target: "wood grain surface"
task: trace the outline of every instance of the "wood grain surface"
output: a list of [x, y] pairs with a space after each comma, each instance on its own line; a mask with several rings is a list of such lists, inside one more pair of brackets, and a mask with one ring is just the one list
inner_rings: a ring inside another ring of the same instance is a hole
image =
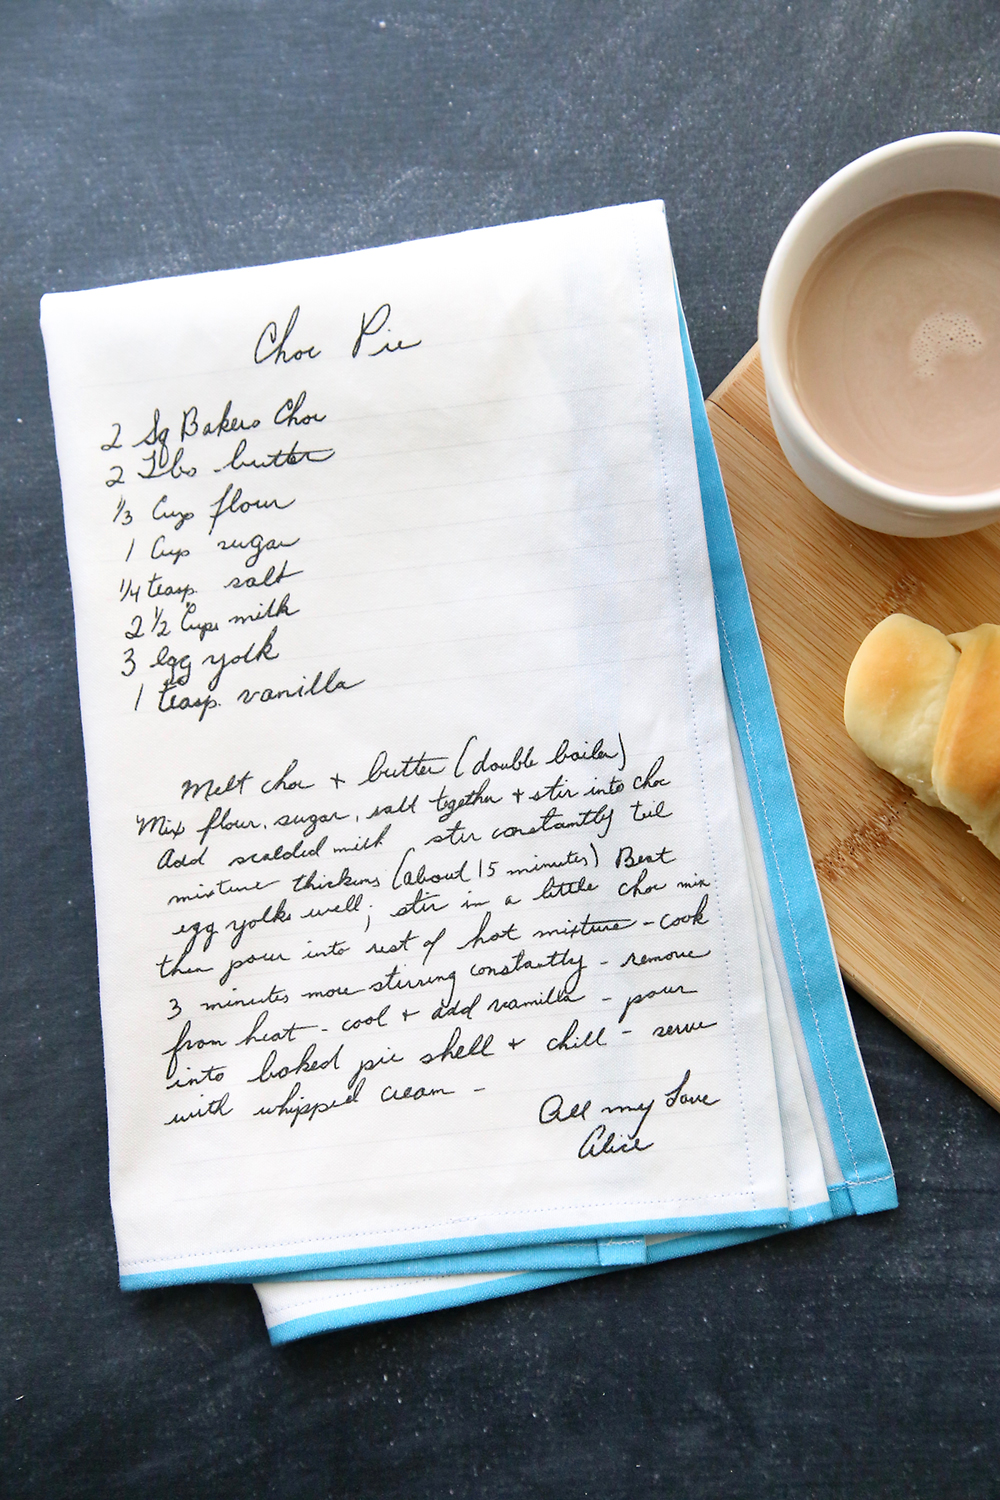
[[801, 484], [784, 459], [770, 422], [756, 345], [708, 399], [709, 416], [800, 804], [841, 968], [851, 984], [990, 1103], [1000, 1110], [1000, 864], [952, 815], [923, 806], [906, 787], [868, 761], [847, 737], [842, 718], [843, 687], [851, 660], [864, 635], [887, 614], [902, 610], [949, 633], [1000, 618], [1000, 524], [951, 539], [914, 539], [885, 536], [857, 527], [826, 508]]

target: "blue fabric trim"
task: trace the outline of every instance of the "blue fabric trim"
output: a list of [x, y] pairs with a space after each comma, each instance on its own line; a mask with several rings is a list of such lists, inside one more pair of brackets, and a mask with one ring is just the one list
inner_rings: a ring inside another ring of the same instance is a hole
[[[493, 1273], [595, 1268], [602, 1264], [597, 1241], [582, 1241], [546, 1246], [529, 1246], [387, 1262], [362, 1268], [360, 1274], [367, 1278]], [[316, 1268], [318, 1269], [254, 1280], [326, 1280], [359, 1279], [359, 1267]], [[626, 1242], [645, 1246], [644, 1240]]]
[[647, 1247], [647, 1259], [650, 1264], [749, 1242], [830, 1221], [834, 1217], [830, 1203], [819, 1203], [792, 1211], [787, 1224], [776, 1228], [740, 1229], [692, 1235], [682, 1240], [661, 1242]]
[[625, 1240], [611, 1240], [598, 1242], [596, 1246], [599, 1264], [603, 1267], [621, 1267], [645, 1265], [648, 1259], [646, 1238]]
[[[269, 1329], [270, 1342], [275, 1346], [324, 1332], [395, 1317], [409, 1316], [514, 1294], [601, 1274], [627, 1267], [608, 1261], [602, 1263], [602, 1268], [513, 1274], [498, 1281], [370, 1303], [289, 1320]], [[707, 1232], [646, 1247], [646, 1259], [651, 1264], [748, 1242], [785, 1232], [785, 1226], [751, 1229]], [[815, 1214], [815, 1218], [789, 1224], [787, 1228], [798, 1227], [830, 1217], [829, 1205], [821, 1204], [798, 1212], [793, 1217]]]
[[853, 1207], [854, 1213], [859, 1215], [892, 1209], [898, 1206], [898, 1199], [894, 1177], [890, 1176], [880, 1181], [871, 1181], [847, 1184]]
[[287, 1279], [302, 1271], [350, 1265], [361, 1268], [402, 1259], [422, 1260], [426, 1254], [434, 1257], [515, 1246], [548, 1245], [578, 1239], [583, 1241], [628, 1239], [649, 1234], [703, 1232], [731, 1228], [784, 1225], [790, 1217], [787, 1208], [777, 1207], [772, 1209], [610, 1225], [572, 1227], [503, 1236], [480, 1236], [457, 1240], [369, 1248], [362, 1251], [325, 1252], [279, 1257], [265, 1257], [208, 1265], [166, 1267], [150, 1272], [120, 1274], [120, 1286], [123, 1291], [145, 1290], [168, 1286], [215, 1281], [253, 1281], [267, 1279]]
[[[846, 1182], [829, 1185], [829, 1202], [793, 1210], [784, 1226], [707, 1229], [646, 1248], [648, 1262], [655, 1263], [751, 1241], [835, 1218], [895, 1208], [898, 1202], [892, 1170], [857, 1048], [796, 798], [679, 296], [678, 310], [709, 553], [715, 591], [723, 672], [747, 768], [783, 952], [816, 1080]], [[374, 1304], [365, 1309], [290, 1322], [270, 1331], [273, 1344], [350, 1323], [456, 1305], [601, 1273], [592, 1269], [575, 1272], [530, 1273], [455, 1292]]]
[[[842, 1214], [836, 1215], [829, 1201], [793, 1209], [786, 1224], [744, 1231], [736, 1229], [690, 1234], [676, 1241], [647, 1245], [645, 1240], [590, 1242], [539, 1247], [512, 1248], [507, 1250], [394, 1262], [364, 1269], [365, 1278], [539, 1271], [546, 1269], [581, 1269], [649, 1264], [681, 1255], [690, 1254], [830, 1221], [836, 1216], [874, 1210], [866, 1208], [853, 1209], [844, 1189], [846, 1204]], [[357, 1268], [317, 1269], [279, 1277], [254, 1279], [294, 1280], [298, 1281], [358, 1279]]]
[[854, 1215], [854, 1208], [850, 1192], [846, 1184], [839, 1183], [832, 1185], [828, 1185], [828, 1189], [833, 1217], [837, 1219]]
[[370, 1303], [289, 1320], [268, 1329], [271, 1344], [277, 1346], [305, 1337], [342, 1328], [393, 1318], [404, 1317], [506, 1296], [602, 1273], [590, 1271], [568, 1271], [507, 1276], [498, 1281]]
[[781, 1229], [761, 1228], [701, 1234], [685, 1240], [668, 1241], [648, 1247], [648, 1261], [653, 1264], [750, 1242], [779, 1233]]
[[796, 798], [679, 296], [677, 302], [706, 530], [715, 594], [723, 672], [747, 770], [780, 938], [815, 1077], [845, 1180], [856, 1186], [878, 1184], [880, 1207], [896, 1207], [892, 1169], [859, 1055]]
[[[269, 1328], [270, 1342], [276, 1346], [320, 1333], [394, 1317], [409, 1316], [514, 1294], [602, 1274], [627, 1267], [604, 1261], [602, 1268], [513, 1274], [498, 1281], [370, 1303], [286, 1321]], [[788, 1226], [709, 1232], [646, 1247], [646, 1260], [651, 1264], [749, 1242], [785, 1232], [786, 1228], [801, 1227], [831, 1216], [828, 1204], [821, 1204], [796, 1212]], [[312, 1279], [322, 1279], [322, 1273], [317, 1273]], [[805, 1214], [814, 1214], [815, 1218], [805, 1219]]]
[[796, 1210], [790, 1215], [738, 1216], [554, 1230], [533, 1235], [473, 1239], [241, 1262], [121, 1276], [122, 1289], [133, 1290], [205, 1280], [249, 1280], [308, 1275], [338, 1279], [337, 1268], [365, 1266], [371, 1275], [453, 1274], [490, 1268], [505, 1270], [514, 1259], [539, 1269], [601, 1264], [595, 1236], [619, 1239], [651, 1233], [685, 1233], [685, 1239], [649, 1248], [649, 1260], [672, 1258], [831, 1218], [892, 1208], [898, 1204], [892, 1170], [859, 1058], [795, 795], [679, 297], [678, 311], [701, 492], [716, 601], [723, 671], [747, 768], [783, 951], [817, 1082], [846, 1182], [830, 1187], [830, 1205]]
[[[845, 1181], [830, 1187], [830, 1203], [798, 1209], [552, 1230], [534, 1234], [474, 1238], [302, 1256], [278, 1257], [120, 1276], [123, 1291], [199, 1282], [270, 1279], [340, 1279], [362, 1266], [371, 1277], [482, 1272], [529, 1264], [537, 1269], [514, 1271], [497, 1282], [375, 1303], [289, 1322], [270, 1331], [274, 1345], [329, 1329], [473, 1302], [599, 1273], [598, 1267], [657, 1262], [749, 1241], [828, 1219], [892, 1208], [898, 1203], [891, 1166], [860, 1060], [803, 829], [679, 297], [677, 303], [718, 623], [723, 672], [746, 764], [780, 937], [809, 1053]], [[646, 1248], [643, 1235], [678, 1232], [686, 1237]]]
[[[647, 1245], [645, 1240], [589, 1242], [541, 1247], [512, 1248], [507, 1250], [394, 1262], [364, 1269], [365, 1279], [416, 1276], [538, 1271], [548, 1269], [580, 1269], [642, 1265], [730, 1245], [830, 1221], [836, 1216], [829, 1201], [793, 1209], [786, 1224], [747, 1230], [733, 1229], [689, 1234], [679, 1240]], [[356, 1267], [326, 1268], [255, 1280], [292, 1280], [297, 1281], [359, 1279]], [[845, 1188], [843, 1216], [854, 1212]]]

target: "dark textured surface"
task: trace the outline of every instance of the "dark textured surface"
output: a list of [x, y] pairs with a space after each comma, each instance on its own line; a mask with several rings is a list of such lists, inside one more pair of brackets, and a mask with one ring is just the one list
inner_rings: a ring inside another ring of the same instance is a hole
[[759, 285], [773, 244], [796, 205], [833, 169], [884, 140], [930, 128], [1000, 128], [1000, 10], [992, 3], [886, 0], [664, 0], [533, 0], [373, 6], [299, 0], [3, 0], [0, 6], [0, 694], [2, 709], [3, 1160], [0, 1492], [12, 1496], [413, 1497], [812, 1496], [1000, 1496], [1000, 1274], [997, 1247], [1000, 1118], [866, 1006], [853, 1010], [900, 1185], [900, 1211], [696, 1259], [270, 1350], [252, 1291], [220, 1287], [124, 1297], [118, 1291], [108, 1202], [93, 908], [68, 576], [37, 307], [42, 292], [308, 255], [654, 196], [666, 198], [682, 293], [706, 391], [752, 343]]

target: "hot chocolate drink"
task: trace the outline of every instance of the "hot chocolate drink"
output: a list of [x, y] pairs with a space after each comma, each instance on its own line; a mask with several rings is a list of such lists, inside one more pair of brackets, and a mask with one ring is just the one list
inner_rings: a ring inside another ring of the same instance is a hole
[[1000, 198], [963, 191], [939, 191], [904, 197], [861, 217], [836, 236], [812, 265], [798, 293], [789, 326], [789, 364], [796, 395], [810, 424], [838, 454], [874, 477], [900, 487], [929, 494], [971, 495], [1000, 488]]

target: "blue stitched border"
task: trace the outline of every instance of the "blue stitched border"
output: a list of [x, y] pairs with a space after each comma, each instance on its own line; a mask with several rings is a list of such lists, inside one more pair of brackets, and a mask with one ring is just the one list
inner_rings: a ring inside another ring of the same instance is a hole
[[741, 1227], [783, 1226], [790, 1221], [789, 1210], [783, 1206], [774, 1208], [591, 1226], [562, 1226], [548, 1230], [460, 1238], [339, 1251], [324, 1251], [286, 1256], [261, 1256], [208, 1265], [170, 1266], [153, 1271], [120, 1274], [120, 1288], [125, 1291], [144, 1290], [165, 1286], [207, 1282], [271, 1279], [295, 1279], [296, 1272], [347, 1265], [361, 1267], [424, 1257], [463, 1256], [476, 1251], [490, 1251], [516, 1246], [543, 1246], [576, 1240], [586, 1243], [618, 1240], [653, 1234], [714, 1232]]
[[677, 302], [706, 530], [714, 587], [723, 671], [745, 761], [781, 943], [811, 1062], [848, 1192], [836, 1194], [833, 1213], [865, 1213], [896, 1207], [897, 1199], [891, 1165], [857, 1047], [793, 785], [681, 305]]
[[[682, 310], [678, 299], [679, 320], [718, 620], [724, 675], [748, 772], [780, 938], [810, 1056], [845, 1181], [830, 1185], [830, 1217], [892, 1209], [898, 1203], [891, 1167], [858, 1052], [803, 829]], [[662, 1226], [608, 1225], [609, 1238], [649, 1232], [687, 1231], [687, 1239], [649, 1248], [648, 1260], [661, 1260], [739, 1242], [821, 1220], [816, 1208], [792, 1212], [785, 1224], [745, 1228], [694, 1220]], [[122, 1289], [133, 1290], [197, 1280], [261, 1279], [321, 1271], [332, 1257], [313, 1255], [122, 1276]], [[432, 1247], [438, 1273], [485, 1268], [482, 1257], [503, 1251], [494, 1241], [488, 1248], [468, 1239]], [[572, 1248], [535, 1241], [539, 1262], [571, 1258]], [[538, 1286], [595, 1270], [565, 1271], [519, 1273], [543, 1277]], [[581, 1259], [597, 1254], [592, 1230], [579, 1230]], [[361, 1308], [324, 1326], [335, 1327], [372, 1319]], [[391, 1248], [398, 1273], [400, 1252], [418, 1257], [423, 1246]], [[526, 1259], [533, 1259], [529, 1236], [518, 1241]], [[511, 1291], [528, 1289], [515, 1272]], [[467, 1287], [460, 1302], [477, 1300]], [[553, 1231], [568, 1241], [574, 1230]], [[439, 1300], [433, 1306], [459, 1305]]]
[[[588, 1269], [513, 1273], [493, 1281], [371, 1302], [290, 1319], [268, 1328], [270, 1342], [276, 1347], [302, 1338], [351, 1326], [449, 1308], [524, 1292], [621, 1269], [620, 1265], [606, 1264], [600, 1269]], [[647, 1247], [648, 1264], [754, 1241], [784, 1231], [771, 1228], [762, 1228], [706, 1233]], [[815, 1213], [815, 1217], [787, 1225], [791, 1229], [832, 1217], [827, 1205], [817, 1205], [815, 1210], [802, 1210], [802, 1214]], [[318, 1273], [315, 1279], [325, 1279]]]
[[[680, 606], [686, 682], [690, 717], [693, 730], [703, 811], [712, 864], [712, 883], [718, 890], [718, 863], [705, 779], [698, 706], [693, 688], [687, 612], [684, 587], [686, 580], [682, 577], [667, 453], [663, 437], [654, 363], [649, 339], [642, 272], [642, 260], [637, 231], [634, 230], [637, 275], [642, 326], [649, 364], [649, 378], [653, 407], [657, 450], [659, 455], [662, 502], [669, 530], [674, 590]], [[714, 909], [720, 930], [721, 946], [724, 955], [727, 999], [747, 1169], [750, 1186], [753, 1191], [753, 1168], [744, 1095], [743, 1065], [739, 1044], [739, 1031], [736, 1024], [730, 953], [723, 903], [717, 902]], [[678, 321], [682, 331], [684, 326], [679, 296], [673, 280]], [[661, 204], [664, 232], [667, 233], [665, 206]], [[701, 480], [700, 463], [698, 470], [699, 485]]]
[[[792, 1209], [786, 1224], [746, 1230], [705, 1230], [672, 1240], [647, 1245], [646, 1239], [614, 1239], [535, 1246], [517, 1246], [504, 1249], [394, 1261], [364, 1268], [364, 1279], [416, 1276], [493, 1273], [596, 1268], [602, 1266], [638, 1266], [735, 1243], [781, 1231], [801, 1228], [827, 1221], [835, 1216], [829, 1201]], [[324, 1280], [359, 1279], [357, 1266], [319, 1267], [290, 1275], [252, 1278], [256, 1280]]]
[[[274, 1344], [335, 1327], [479, 1300], [599, 1273], [594, 1262], [639, 1263], [638, 1249], [617, 1248], [627, 1236], [678, 1231], [686, 1238], [648, 1247], [645, 1259], [657, 1261], [742, 1242], [822, 1219], [895, 1207], [897, 1200], [891, 1167], [861, 1063], [803, 829], [679, 297], [677, 305], [717, 615], [723, 671], [747, 769], [780, 939], [815, 1075], [845, 1181], [830, 1186], [830, 1203], [782, 1214], [719, 1216], [605, 1226], [603, 1245], [595, 1240], [602, 1230], [589, 1227], [507, 1238], [511, 1254], [537, 1259], [549, 1268], [506, 1275], [499, 1282], [377, 1303], [286, 1323], [271, 1331]], [[352, 1252], [331, 1256], [321, 1253], [311, 1256], [282, 1257], [121, 1276], [121, 1287], [129, 1290], [189, 1282], [323, 1274], [331, 1258], [345, 1265]], [[485, 1246], [482, 1239], [455, 1240], [369, 1252], [373, 1263], [386, 1254], [397, 1257], [392, 1269], [400, 1275], [400, 1253], [416, 1257], [408, 1265], [430, 1267], [420, 1251], [430, 1249], [441, 1274], [475, 1266], [480, 1272], [491, 1255], [499, 1269], [507, 1257], [495, 1237]], [[588, 1269], [555, 1269], [574, 1256], [590, 1261]]]
[[[830, 1203], [793, 1211], [786, 1227], [706, 1231], [647, 1247], [650, 1264], [743, 1243], [829, 1219], [895, 1208], [898, 1202], [892, 1170], [858, 1051], [796, 798], [679, 296], [678, 312], [719, 629], [723, 671], [747, 769], [783, 952], [818, 1086], [845, 1181], [829, 1185]], [[525, 1272], [475, 1286], [372, 1304], [285, 1322], [269, 1330], [273, 1345], [357, 1323], [486, 1300], [603, 1272], [591, 1270]]]
[[320, 1333], [360, 1324], [416, 1315], [426, 1312], [492, 1299], [601, 1273], [592, 1271], [566, 1271], [562, 1272], [505, 1276], [496, 1281], [368, 1303], [338, 1310], [332, 1310], [288, 1320], [269, 1329], [270, 1343], [275, 1346]]

